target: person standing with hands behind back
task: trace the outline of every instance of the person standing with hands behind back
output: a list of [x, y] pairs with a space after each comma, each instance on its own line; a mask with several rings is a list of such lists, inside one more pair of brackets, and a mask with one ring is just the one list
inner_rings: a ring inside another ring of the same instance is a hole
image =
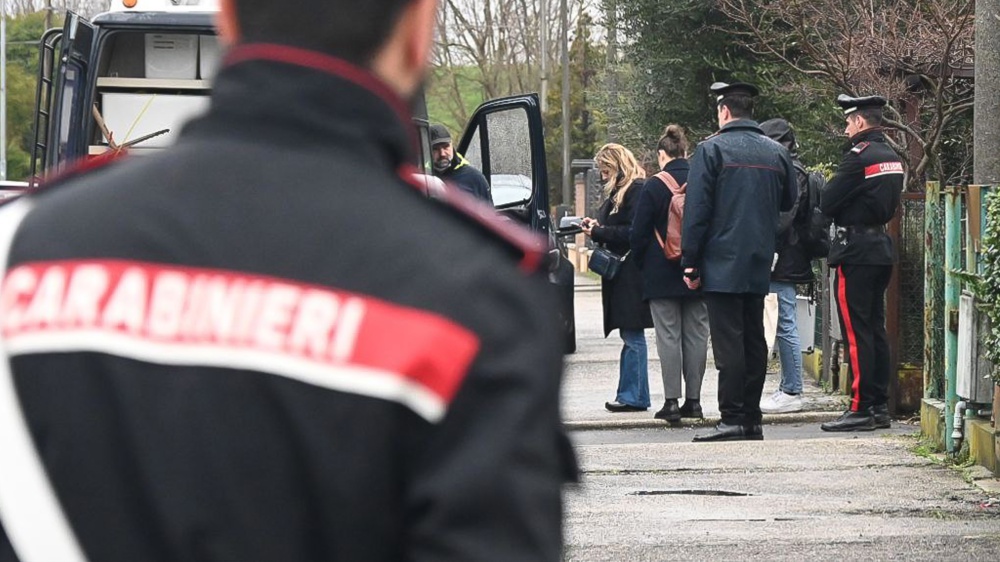
[[709, 90], [715, 93], [719, 132], [700, 144], [692, 158], [687, 190], [682, 241], [682, 264], [689, 288], [702, 287], [708, 304], [713, 351], [719, 374], [720, 423], [710, 432], [696, 435], [693, 441], [763, 440], [760, 402], [766, 374], [767, 352], [763, 323], [764, 296], [769, 292], [770, 276], [779, 224], [779, 213], [792, 209], [797, 193], [796, 177], [790, 155], [784, 147], [767, 137], [752, 118], [753, 99], [759, 92], [754, 85], [743, 83], [714, 83]]
[[885, 97], [873, 96], [856, 98], [842, 95], [836, 100], [844, 111], [848, 144], [838, 169], [822, 194], [821, 211], [834, 220], [838, 232], [831, 245], [828, 264], [837, 271], [832, 292], [836, 300], [852, 378], [850, 406], [838, 420], [821, 424], [821, 430], [834, 432], [865, 431], [892, 427], [887, 406], [890, 372], [890, 348], [885, 326], [885, 293], [891, 277], [895, 254], [891, 238], [884, 227], [898, 211], [905, 178], [903, 163], [890, 146], [882, 129], [883, 109], [888, 103]]
[[624, 343], [620, 358], [619, 384], [615, 400], [604, 405], [611, 412], [646, 411], [650, 406], [647, 359], [648, 355], [644, 329], [653, 327], [650, 309], [643, 300], [643, 280], [634, 256], [630, 253], [630, 237], [635, 210], [643, 184], [645, 174], [630, 150], [618, 144], [606, 144], [596, 153], [595, 160], [605, 186], [604, 191], [606, 198], [600, 208], [596, 219], [588, 217], [582, 220], [583, 232], [596, 243], [604, 245], [611, 251], [625, 258], [619, 273], [613, 279], [602, 279], [602, 298], [605, 337], [617, 328]]
[[[675, 192], [665, 184], [671, 180], [679, 188], [687, 183], [689, 168], [687, 158], [688, 142], [681, 125], [670, 124], [657, 144], [658, 163], [662, 171], [646, 181], [637, 205], [631, 239], [632, 253], [644, 279], [644, 295], [652, 312], [664, 391], [664, 405], [653, 417], [672, 423], [688, 418], [703, 418], [700, 400], [701, 386], [706, 366], [709, 328], [707, 306], [699, 291], [691, 290], [685, 285], [679, 259], [668, 259], [664, 249], [671, 221], [680, 218], [669, 214]], [[685, 404], [677, 406], [682, 393], [682, 375], [684, 383]]]

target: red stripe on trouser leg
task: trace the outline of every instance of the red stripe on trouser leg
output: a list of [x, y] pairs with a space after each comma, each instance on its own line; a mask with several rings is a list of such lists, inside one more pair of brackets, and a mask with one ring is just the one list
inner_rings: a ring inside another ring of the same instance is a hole
[[852, 373], [853, 374], [851, 411], [858, 412], [860, 404], [860, 383], [861, 377], [860, 364], [858, 353], [857, 339], [849, 311], [845, 278], [842, 265], [837, 267], [838, 295], [838, 303], [843, 321], [848, 344], [848, 350]]

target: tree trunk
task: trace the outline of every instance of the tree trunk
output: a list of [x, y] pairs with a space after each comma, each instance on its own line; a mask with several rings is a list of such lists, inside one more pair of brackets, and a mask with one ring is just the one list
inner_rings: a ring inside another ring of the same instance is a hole
[[974, 122], [974, 183], [979, 184], [1000, 184], [1000, 18], [1000, 7], [994, 2], [981, 2], [976, 2], [975, 57], [975, 99]]

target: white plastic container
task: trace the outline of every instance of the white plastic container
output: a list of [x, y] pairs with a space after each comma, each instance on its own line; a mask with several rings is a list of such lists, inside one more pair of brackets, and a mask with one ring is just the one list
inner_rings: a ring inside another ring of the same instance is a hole
[[191, 119], [205, 112], [209, 104], [209, 97], [200, 95], [181, 95], [106, 93], [102, 95], [102, 114], [117, 143], [121, 144], [164, 129], [170, 129], [169, 133], [142, 142], [135, 148], [160, 148], [172, 145], [183, 125]]
[[170, 34], [146, 34], [145, 39], [145, 68], [146, 78], [157, 79], [185, 79], [194, 80], [197, 76], [198, 52], [198, 35]]

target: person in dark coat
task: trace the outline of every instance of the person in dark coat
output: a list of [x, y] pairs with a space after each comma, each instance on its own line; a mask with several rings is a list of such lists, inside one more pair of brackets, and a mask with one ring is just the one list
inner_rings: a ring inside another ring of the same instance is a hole
[[175, 145], [151, 156], [128, 158], [95, 170], [94, 162], [0, 208], [0, 443], [0, 562], [255, 561], [490, 562], [563, 560], [562, 482], [574, 473], [572, 453], [560, 419], [561, 338], [539, 243], [490, 213], [469, 212], [466, 205], [428, 198], [406, 173], [417, 151], [407, 99], [416, 95], [427, 69], [437, 8], [435, 0], [229, 0], [222, 2], [218, 29], [231, 48], [213, 84], [211, 109], [185, 127]]
[[615, 400], [604, 405], [611, 412], [646, 411], [650, 406], [647, 363], [648, 357], [644, 329], [653, 327], [649, 306], [643, 301], [643, 279], [630, 248], [630, 237], [634, 213], [643, 185], [644, 173], [631, 151], [618, 144], [607, 144], [600, 149], [595, 157], [602, 179], [606, 182], [605, 191], [606, 197], [596, 218], [585, 218], [582, 222], [584, 231], [595, 243], [604, 245], [613, 252], [626, 258], [619, 272], [613, 279], [602, 279], [603, 320], [605, 337], [617, 328], [624, 343], [620, 358], [619, 384]]
[[785, 119], [775, 118], [761, 123], [761, 128], [768, 137], [780, 143], [789, 151], [795, 168], [798, 193], [796, 202], [792, 210], [782, 214], [780, 228], [782, 232], [777, 241], [778, 258], [771, 275], [770, 292], [776, 294], [778, 302], [776, 341], [781, 368], [781, 378], [778, 390], [761, 402], [761, 412], [770, 414], [800, 411], [803, 406], [801, 395], [803, 388], [802, 359], [801, 347], [797, 323], [797, 298], [796, 285], [814, 282], [811, 259], [799, 239], [800, 226], [809, 220], [808, 201], [809, 175], [798, 158], [798, 148], [794, 132], [790, 124]]
[[708, 304], [714, 356], [719, 372], [719, 400], [722, 420], [711, 432], [696, 435], [694, 441], [762, 440], [760, 401], [766, 373], [767, 351], [763, 325], [764, 298], [769, 291], [769, 281], [779, 224], [779, 214], [792, 208], [797, 192], [794, 170], [788, 150], [766, 136], [752, 119], [753, 97], [759, 93], [755, 85], [715, 83], [710, 89], [717, 97], [717, 113], [720, 131], [698, 146], [692, 158], [687, 190], [682, 241], [682, 263], [689, 287], [703, 287]]
[[[657, 157], [662, 172], [646, 180], [637, 205], [631, 238], [631, 246], [636, 264], [641, 270], [644, 282], [643, 295], [649, 304], [654, 324], [664, 390], [664, 405], [653, 417], [676, 423], [683, 417], [703, 418], [700, 403], [701, 386], [706, 366], [709, 326], [707, 306], [700, 292], [687, 288], [679, 260], [666, 258], [661, 240], [666, 240], [670, 206], [674, 195], [660, 174], [669, 174], [680, 187], [687, 183], [689, 168], [687, 159], [688, 141], [681, 126], [674, 124], [667, 127], [657, 146]], [[685, 398], [684, 406], [678, 406], [683, 375]]]
[[828, 262], [836, 272], [834, 288], [852, 378], [850, 406], [838, 420], [821, 425], [824, 431], [872, 430], [892, 426], [887, 405], [890, 374], [890, 348], [885, 326], [885, 294], [892, 272], [895, 256], [891, 238], [884, 228], [898, 210], [904, 183], [904, 166], [899, 157], [888, 144], [882, 130], [883, 110], [888, 101], [879, 95], [857, 98], [840, 95], [836, 101], [844, 110], [849, 140], [842, 162], [821, 196], [821, 211], [834, 220], [838, 232], [831, 245]]
[[430, 127], [429, 133], [433, 162], [432, 168], [434, 175], [477, 198], [489, 203], [493, 204], [491, 189], [489, 184], [483, 173], [477, 169], [467, 160], [455, 150], [450, 133], [444, 125], [435, 124]]

